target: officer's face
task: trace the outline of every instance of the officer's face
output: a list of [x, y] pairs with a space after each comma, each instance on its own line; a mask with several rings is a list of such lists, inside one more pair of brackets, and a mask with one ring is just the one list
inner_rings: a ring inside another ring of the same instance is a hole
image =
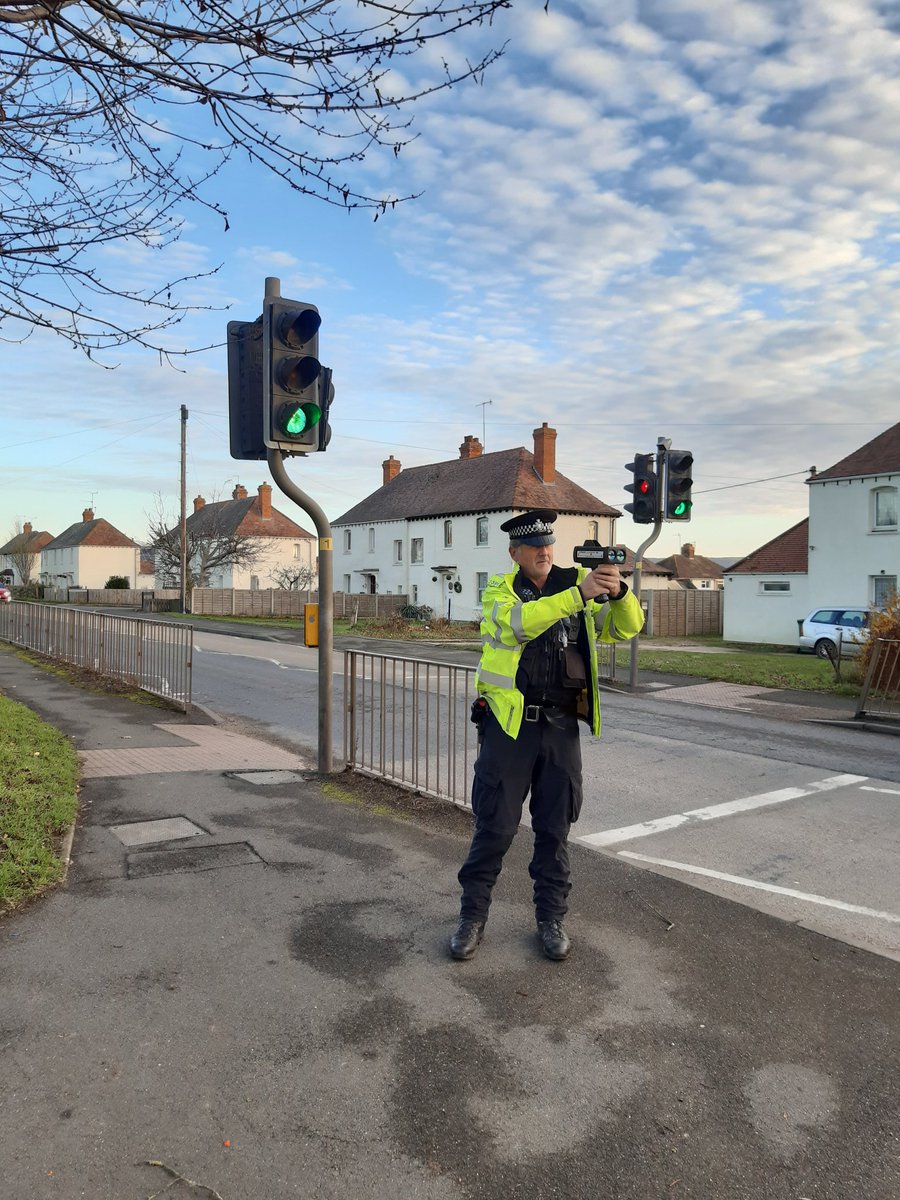
[[528, 578], [541, 586], [546, 579], [553, 563], [553, 544], [541, 546], [534, 546], [523, 544], [516, 547], [510, 547], [510, 554], [521, 570]]

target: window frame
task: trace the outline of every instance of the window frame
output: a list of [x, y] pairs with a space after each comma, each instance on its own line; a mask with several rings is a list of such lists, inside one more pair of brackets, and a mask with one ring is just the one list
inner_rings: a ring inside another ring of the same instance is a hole
[[[416, 537], [410, 539], [410, 564], [424, 564], [424, 537]], [[418, 547], [418, 557], [416, 552]]]
[[489, 545], [490, 522], [487, 516], [476, 517], [475, 543], [476, 547]]
[[[891, 485], [882, 485], [871, 489], [871, 532], [876, 533], [884, 533], [897, 532], [900, 527], [900, 497], [897, 486]], [[879, 500], [883, 497], [890, 497], [893, 502], [892, 520], [878, 522], [878, 516]]]

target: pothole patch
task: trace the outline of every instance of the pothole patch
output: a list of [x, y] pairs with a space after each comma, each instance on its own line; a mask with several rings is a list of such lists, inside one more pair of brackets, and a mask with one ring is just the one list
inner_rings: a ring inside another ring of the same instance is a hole
[[198, 872], [223, 868], [256, 864], [264, 861], [247, 842], [239, 842], [219, 845], [189, 846], [173, 849], [140, 851], [127, 855], [127, 878], [139, 878], [155, 875]]
[[178, 840], [207, 834], [207, 831], [184, 817], [183, 816], [109, 826], [108, 829], [126, 846], [136, 846]]

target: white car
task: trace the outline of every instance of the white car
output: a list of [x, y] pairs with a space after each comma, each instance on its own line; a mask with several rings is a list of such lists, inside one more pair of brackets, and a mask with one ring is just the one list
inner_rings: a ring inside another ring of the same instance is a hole
[[865, 608], [829, 606], [815, 609], [799, 623], [799, 652], [812, 652], [822, 658], [833, 658], [839, 645], [843, 656], [858, 655], [868, 635], [869, 612]]

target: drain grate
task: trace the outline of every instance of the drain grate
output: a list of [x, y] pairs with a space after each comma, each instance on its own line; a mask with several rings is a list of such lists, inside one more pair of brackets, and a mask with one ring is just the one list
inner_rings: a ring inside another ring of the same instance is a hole
[[130, 823], [107, 827], [125, 846], [135, 846], [183, 839], [207, 834], [209, 832], [183, 817], [177, 817]]
[[168, 850], [158, 850], [138, 851], [127, 856], [127, 878], [138, 878], [155, 875], [206, 871], [227, 867], [249, 865], [264, 862], [248, 843], [240, 842], [220, 845], [190, 846]]

